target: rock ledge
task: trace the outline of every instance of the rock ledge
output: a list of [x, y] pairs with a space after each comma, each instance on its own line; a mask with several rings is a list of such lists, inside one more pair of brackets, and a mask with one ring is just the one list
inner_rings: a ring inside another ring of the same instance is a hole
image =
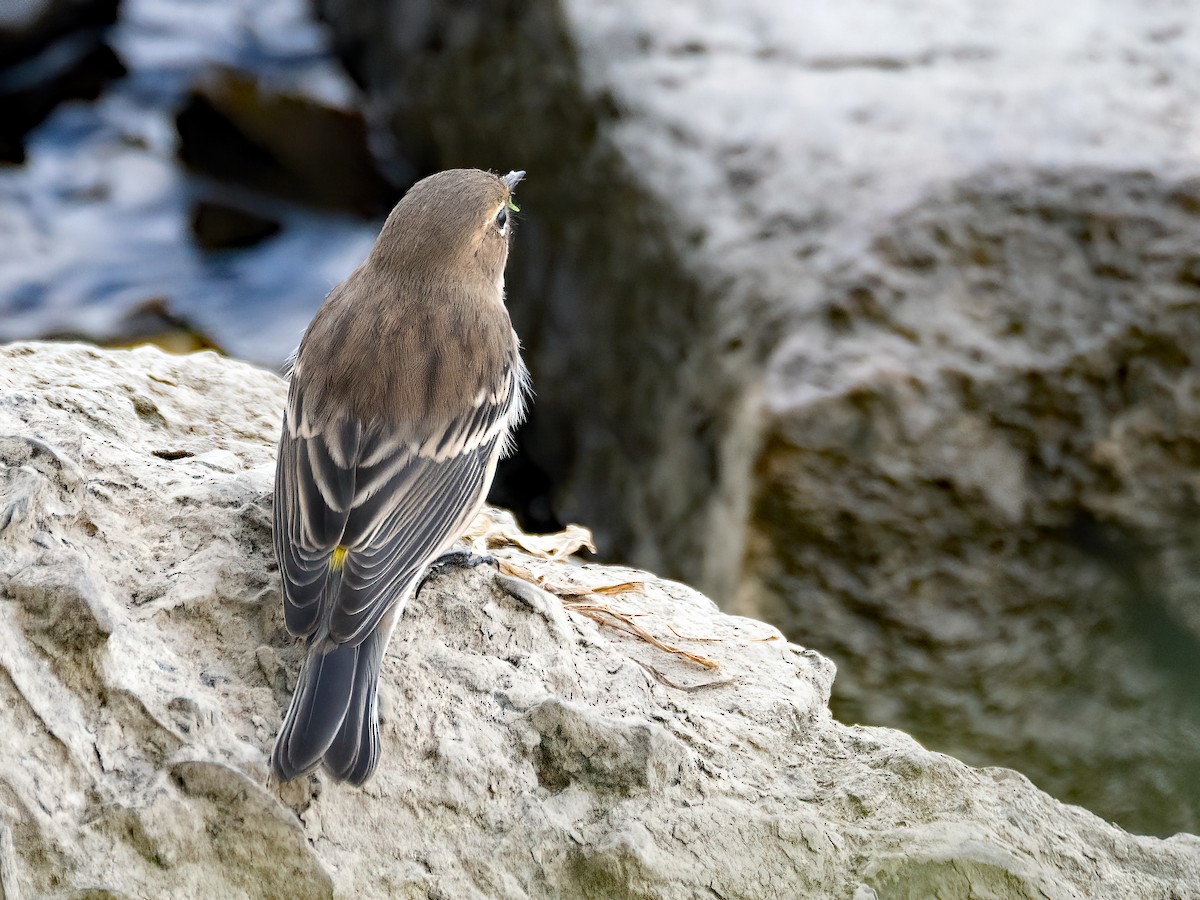
[[[106, 352], [83, 346], [23, 344], [0, 348], [0, 721], [7, 763], [0, 775], [0, 896], [221, 897], [311, 896], [718, 897], [1200, 897], [1200, 838], [1184, 835], [1165, 840], [1132, 836], [1080, 809], [1057, 803], [1012, 770], [971, 768], [888, 729], [844, 727], [827, 710], [834, 667], [758, 621], [726, 615], [693, 589], [634, 570], [544, 559], [513, 548], [497, 554], [572, 601], [486, 568], [435, 579], [406, 613], [384, 666], [384, 762], [365, 792], [326, 785], [318, 778], [279, 789], [266, 783], [266, 756], [299, 656], [282, 626], [270, 547], [270, 485], [284, 384], [273, 375], [208, 353], [176, 358], [152, 349]], [[715, 672], [587, 617], [584, 605], [624, 610], [655, 637], [719, 663]], [[490, 510], [495, 532], [516, 534], [505, 514]], [[640, 588], [606, 596], [603, 589], [632, 583]]]

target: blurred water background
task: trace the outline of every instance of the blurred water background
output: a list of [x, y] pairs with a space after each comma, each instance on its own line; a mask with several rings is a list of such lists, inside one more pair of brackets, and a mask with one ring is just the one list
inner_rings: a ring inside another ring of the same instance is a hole
[[[97, 101], [66, 100], [24, 138], [24, 164], [0, 166], [0, 341], [65, 334], [118, 343], [146, 330], [176, 330], [189, 324], [232, 355], [274, 367], [288, 356], [324, 295], [365, 256], [382, 218], [313, 206], [191, 172], [180, 162], [180, 139], [175, 120], [192, 86], [222, 66], [255, 76], [264, 86], [335, 108], [354, 108], [354, 90], [303, 0], [126, 0], [105, 39], [128, 72], [105, 86]], [[250, 246], [205, 250], [191, 225], [202, 202], [249, 210], [278, 226], [278, 231]], [[9, 71], [0, 82], [10, 96], [57, 65], [53, 46], [25, 64], [26, 73]], [[71, 47], [59, 51], [70, 65]]]

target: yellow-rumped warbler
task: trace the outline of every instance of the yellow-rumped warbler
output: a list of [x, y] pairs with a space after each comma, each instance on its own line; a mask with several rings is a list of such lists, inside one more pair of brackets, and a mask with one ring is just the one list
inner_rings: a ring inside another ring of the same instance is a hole
[[272, 772], [285, 781], [323, 766], [334, 779], [361, 784], [372, 775], [380, 756], [377, 685], [383, 653], [405, 603], [429, 565], [463, 533], [484, 503], [498, 462], [523, 415], [528, 377], [504, 301], [504, 272], [512, 231], [513, 191], [524, 172], [499, 177], [476, 169], [441, 171], [415, 184], [391, 212], [366, 260], [329, 294], [306, 331], [296, 353], [279, 449], [275, 489], [274, 542], [282, 578], [287, 629], [307, 640], [307, 656], [271, 758]]

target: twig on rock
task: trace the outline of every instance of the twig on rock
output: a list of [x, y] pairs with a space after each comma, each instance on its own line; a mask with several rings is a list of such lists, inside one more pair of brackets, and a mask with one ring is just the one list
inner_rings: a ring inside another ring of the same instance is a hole
[[635, 660], [638, 664], [651, 674], [655, 679], [666, 687], [690, 693], [710, 688], [725, 686], [735, 683], [736, 679], [730, 678], [722, 679], [691, 685], [681, 685], [669, 679], [653, 666], [640, 660]]
[[597, 587], [583, 587], [579, 585], [556, 583], [506, 559], [500, 559], [500, 570], [506, 574], [528, 581], [560, 598], [567, 609], [581, 613], [601, 625], [607, 625], [646, 642], [663, 651], [689, 660], [710, 669], [717, 669], [719, 662], [665, 642], [633, 621], [640, 613], [616, 609], [606, 603], [589, 602], [588, 598], [640, 592], [643, 588], [642, 582], [627, 582]]

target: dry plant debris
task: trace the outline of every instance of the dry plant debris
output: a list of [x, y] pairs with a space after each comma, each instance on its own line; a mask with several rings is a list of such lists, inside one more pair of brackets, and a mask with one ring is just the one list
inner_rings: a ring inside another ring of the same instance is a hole
[[[602, 585], [583, 585], [566, 577], [552, 579], [511, 558], [503, 557], [498, 559], [500, 572], [526, 581], [560, 598], [568, 609], [586, 616], [599, 624], [613, 628], [645, 642], [662, 651], [697, 664], [709, 670], [719, 668], [719, 662], [660, 639], [634, 620], [644, 613], [616, 607], [602, 599], [606, 597], [618, 597], [643, 591], [642, 581], [631, 581]], [[486, 512], [478, 517], [465, 535], [474, 552], [488, 552], [514, 548], [539, 559], [563, 561], [583, 549], [596, 552], [590, 530], [578, 525], [569, 525], [561, 533], [545, 535], [527, 535], [512, 522], [494, 518]], [[679, 689], [690, 690], [668, 681], [655, 670], [649, 670], [662, 683]], [[680, 637], [674, 629], [667, 625], [668, 630]], [[704, 638], [711, 642], [721, 638]]]

